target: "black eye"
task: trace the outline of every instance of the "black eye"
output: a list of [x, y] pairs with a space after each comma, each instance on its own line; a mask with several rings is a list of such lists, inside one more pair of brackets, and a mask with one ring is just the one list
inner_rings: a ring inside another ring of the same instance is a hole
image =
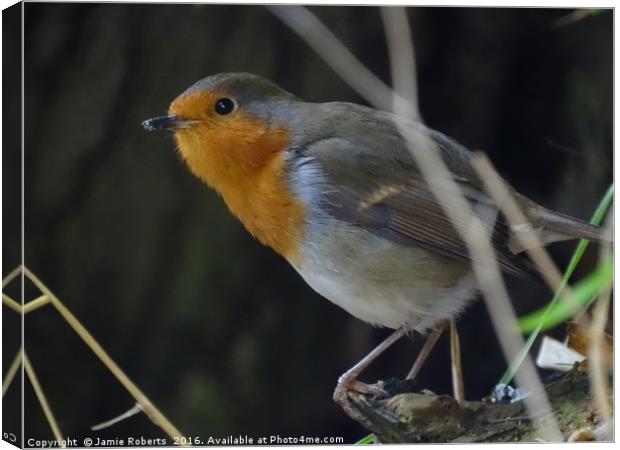
[[232, 99], [226, 98], [221, 98], [216, 102], [215, 107], [215, 112], [220, 115], [226, 115], [230, 113], [234, 110], [235, 106], [235, 104]]

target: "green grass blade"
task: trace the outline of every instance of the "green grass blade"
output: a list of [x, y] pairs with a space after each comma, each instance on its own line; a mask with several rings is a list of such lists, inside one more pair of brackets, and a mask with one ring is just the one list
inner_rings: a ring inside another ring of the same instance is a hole
[[369, 434], [355, 443], [354, 445], [368, 445], [375, 444], [375, 438], [374, 434]]
[[519, 326], [523, 332], [541, 331], [545, 331], [556, 326], [570, 318], [589, 304], [597, 297], [600, 292], [611, 285], [613, 278], [613, 259], [610, 255], [606, 261], [572, 288], [573, 295], [570, 301], [564, 296], [560, 296], [560, 301], [554, 303], [553, 306], [543, 311], [538, 311], [524, 317], [519, 320]]

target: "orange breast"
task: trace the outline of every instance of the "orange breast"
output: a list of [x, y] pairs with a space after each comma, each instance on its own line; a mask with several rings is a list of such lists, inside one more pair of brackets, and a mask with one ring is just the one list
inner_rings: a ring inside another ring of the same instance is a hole
[[[298, 262], [304, 223], [304, 205], [291, 195], [286, 185], [285, 162], [284, 155], [289, 142], [289, 134], [281, 127], [269, 126], [256, 118], [239, 112], [235, 117], [199, 117], [203, 122], [188, 129], [180, 129], [175, 132], [179, 151], [193, 173], [221, 194], [230, 210], [258, 240], [274, 249], [292, 263]], [[176, 101], [171, 108], [172, 113], [179, 113], [181, 109], [184, 117], [193, 118], [198, 116], [187, 114], [188, 105], [179, 105]]]
[[304, 208], [302, 203], [291, 195], [286, 186], [284, 170], [284, 153], [279, 153], [273, 157], [265, 167], [253, 177], [240, 180], [236, 188], [222, 190], [221, 193], [231, 211], [258, 240], [271, 247], [293, 264], [299, 263], [301, 242], [304, 222]]

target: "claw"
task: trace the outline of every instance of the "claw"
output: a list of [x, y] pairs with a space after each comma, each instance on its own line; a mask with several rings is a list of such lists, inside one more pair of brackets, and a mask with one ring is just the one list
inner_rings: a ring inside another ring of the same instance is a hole
[[346, 380], [341, 377], [338, 382], [333, 395], [334, 400], [343, 410], [349, 417], [358, 422], [371, 431], [376, 432], [374, 425], [360, 412], [354, 408], [349, 397], [349, 392], [355, 392], [367, 395], [372, 395], [376, 397], [384, 397], [388, 395], [383, 388], [383, 383], [379, 382], [375, 384], [367, 384], [354, 379], [350, 379]]
[[360, 423], [367, 428], [375, 432], [374, 425], [361, 413], [352, 406], [349, 396], [349, 392], [356, 392], [367, 395], [372, 395], [378, 397], [388, 397], [387, 393], [383, 388], [383, 382], [372, 385], [370, 385], [357, 381], [357, 376], [376, 358], [395, 342], [406, 334], [406, 328], [400, 328], [395, 331], [364, 358], [353, 367], [342, 375], [339, 379], [333, 395], [334, 401], [341, 406], [347, 415]]
[[357, 380], [352, 380], [349, 386], [349, 390], [353, 391], [367, 395], [371, 395], [377, 397], [387, 397], [388, 393], [383, 389], [383, 383], [384, 382], [380, 381], [374, 384], [368, 384], [361, 382]]

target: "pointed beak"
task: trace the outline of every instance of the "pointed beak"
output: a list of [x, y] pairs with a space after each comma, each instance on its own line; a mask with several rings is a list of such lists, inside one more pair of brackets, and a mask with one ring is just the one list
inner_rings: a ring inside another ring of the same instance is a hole
[[181, 128], [187, 128], [196, 121], [190, 120], [185, 120], [179, 116], [173, 115], [167, 115], [148, 119], [142, 122], [142, 125], [145, 130], [149, 132], [161, 129], [169, 130], [173, 130]]

